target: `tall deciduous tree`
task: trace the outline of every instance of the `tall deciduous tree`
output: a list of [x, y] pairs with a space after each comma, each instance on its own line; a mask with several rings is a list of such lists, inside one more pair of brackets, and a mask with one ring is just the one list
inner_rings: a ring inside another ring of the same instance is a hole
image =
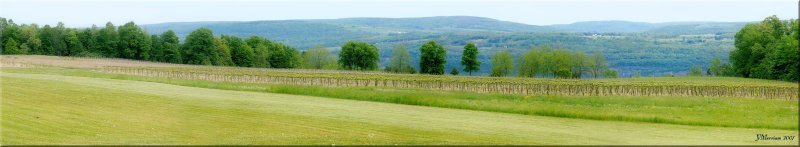
[[388, 65], [385, 69], [390, 72], [401, 73], [415, 73], [416, 69], [412, 66], [412, 61], [411, 56], [408, 50], [405, 46], [401, 45], [398, 45], [392, 49], [392, 56], [389, 61]]
[[301, 67], [308, 69], [336, 69], [338, 65], [337, 62], [336, 57], [333, 55], [331, 53], [328, 49], [321, 46], [317, 46], [317, 47], [310, 49], [307, 50], [302, 53], [303, 61], [303, 66]]
[[790, 81], [798, 81], [800, 78], [800, 72], [798, 68], [798, 62], [800, 62], [797, 51], [798, 43], [797, 30], [797, 20], [792, 20], [784, 21], [773, 15], [758, 23], [746, 24], [735, 36], [735, 48], [730, 54], [730, 59], [733, 67], [738, 75], [745, 77], [768, 79], [778, 79]]
[[420, 47], [420, 73], [439, 75], [444, 74], [444, 64], [447, 62], [445, 57], [447, 52], [443, 47], [434, 41], [429, 41]]
[[206, 28], [199, 28], [188, 35], [183, 46], [183, 54], [185, 58], [184, 62], [188, 64], [209, 65], [213, 64], [212, 58], [216, 56], [215, 46], [213, 33], [210, 29]]
[[492, 69], [491, 67], [491, 72], [490, 76], [498, 77], [502, 77], [507, 76], [512, 74], [513, 68], [513, 58], [510, 52], [506, 50], [495, 53], [495, 54], [492, 58], [491, 63]]
[[714, 57], [711, 62], [711, 64], [709, 68], [707, 70], [707, 75], [712, 76], [720, 76], [722, 75], [721, 70], [722, 63], [719, 57]]
[[159, 35], [154, 34], [149, 37], [151, 43], [150, 60], [152, 61], [165, 62], [164, 54], [164, 50], [162, 44], [162, 40]]
[[339, 58], [338, 62], [343, 69], [352, 70], [374, 70], [378, 68], [379, 57], [379, 53], [378, 48], [373, 45], [363, 42], [349, 41], [342, 46], [339, 54]]
[[478, 49], [474, 44], [470, 42], [464, 48], [464, 50], [462, 54], [461, 63], [464, 67], [464, 71], [469, 73], [469, 75], [473, 75], [470, 73], [481, 70], [480, 69], [480, 65], [481, 63], [478, 59]]
[[524, 54], [519, 60], [519, 65], [518, 76], [523, 77], [534, 77], [538, 74], [544, 73], [544, 58], [543, 54], [546, 53], [544, 49], [537, 47], [533, 47]]
[[179, 39], [176, 35], [173, 30], [169, 30], [161, 34], [159, 38], [161, 39], [160, 43], [161, 49], [163, 53], [162, 57], [164, 62], [175, 63], [184, 63], [182, 62], [183, 60], [181, 54], [180, 44]]
[[37, 54], [48, 55], [53, 55], [55, 52], [53, 46], [53, 36], [51, 35], [54, 29], [49, 25], [45, 25], [42, 29], [39, 30], [38, 35], [42, 43], [42, 45], [38, 50], [33, 53]]
[[608, 69], [608, 65], [602, 52], [595, 52], [589, 56], [588, 66], [591, 74], [594, 78], [599, 78], [604, 73], [603, 71]]
[[573, 65], [573, 61], [571, 60], [571, 56], [570, 52], [567, 51], [562, 49], [559, 49], [552, 52], [551, 53], [551, 59], [549, 59], [551, 68], [551, 71], [553, 75], [558, 78], [570, 78], [572, 75], [571, 66]]
[[271, 67], [271, 66], [268, 59], [269, 57], [269, 52], [268, 47], [267, 45], [271, 43], [270, 41], [265, 39], [265, 38], [258, 36], [250, 36], [246, 41], [247, 44], [252, 48], [254, 52], [253, 61], [253, 66], [256, 67]]
[[229, 44], [231, 51], [232, 60], [237, 66], [244, 67], [253, 67], [254, 53], [252, 48], [248, 45], [240, 38], [235, 36], [231, 36], [223, 35], [222, 38], [226, 40]]
[[101, 55], [97, 49], [97, 43], [95, 43], [98, 29], [94, 24], [92, 27], [83, 29], [79, 31], [78, 36], [79, 40], [83, 45], [84, 50], [85, 48], [85, 52], [81, 53], [81, 56], [92, 56], [96, 57]]
[[66, 50], [60, 54], [63, 56], [75, 56], [79, 54], [84, 51], [84, 48], [82, 43], [80, 42], [77, 31], [76, 29], [68, 29], [67, 28], [65, 37], [66, 46]]
[[589, 59], [588, 61], [587, 56], [584, 52], [580, 51], [576, 51], [572, 56], [572, 65], [571, 70], [572, 74], [572, 78], [581, 78], [584, 72], [588, 71], [589, 63]]
[[2, 54], [20, 54], [20, 51], [19, 46], [16, 40], [12, 38], [8, 38], [10, 39], [5, 39], [4, 42], [3, 47]]
[[234, 65], [234, 64], [231, 57], [230, 48], [226, 40], [219, 38], [215, 38], [214, 41], [214, 48], [217, 53], [215, 54], [217, 55], [212, 58], [213, 59], [214, 65], [225, 66], [230, 66]]
[[40, 48], [42, 44], [41, 39], [40, 41], [38, 30], [39, 30], [38, 25], [34, 24], [33, 24], [25, 26], [24, 24], [21, 30], [21, 37], [22, 43], [20, 46], [20, 50], [21, 50], [23, 54], [38, 53], [40, 52]]
[[120, 38], [118, 46], [120, 55], [123, 58], [145, 60], [149, 60], [150, 50], [151, 46], [149, 36], [137, 25], [133, 22], [129, 22], [119, 27], [119, 36]]
[[65, 33], [66, 29], [63, 23], [61, 22], [60, 22], [50, 31], [52, 48], [54, 49], [54, 52], [50, 53], [50, 55], [63, 55], [67, 50], [68, 49], [65, 37]]
[[110, 22], [105, 23], [105, 27], [99, 30], [97, 36], [95, 43], [96, 43], [97, 50], [107, 57], [120, 57], [119, 53], [117, 49], [119, 41], [119, 35], [116, 29], [118, 29]]
[[13, 22], [13, 20], [9, 20], [8, 22], [4, 23], [4, 25], [2, 28], [2, 36], [0, 36], [0, 43], [2, 43], [3, 50], [0, 53], [5, 54], [19, 54], [23, 52], [21, 50], [20, 52], [21, 37], [22, 39], [20, 28], [18, 25]]
[[272, 68], [292, 68], [299, 67], [301, 63], [301, 57], [297, 49], [288, 46], [277, 42], [273, 42], [268, 45], [268, 49], [270, 54], [268, 59], [270, 64]]

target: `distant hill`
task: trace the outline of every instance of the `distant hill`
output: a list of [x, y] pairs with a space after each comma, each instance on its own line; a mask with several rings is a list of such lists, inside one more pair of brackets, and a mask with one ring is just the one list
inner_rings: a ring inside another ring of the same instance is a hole
[[556, 30], [550, 27], [538, 26], [499, 20], [489, 18], [468, 16], [439, 16], [435, 17], [403, 18], [349, 18], [339, 19], [317, 20], [312, 21], [321, 22], [346, 26], [357, 26], [378, 28], [407, 30], [412, 31], [432, 31], [436, 32], [445, 31], [488, 31], [511, 32], [555, 32]]
[[726, 33], [735, 32], [742, 28], [746, 22], [677, 22], [655, 23], [636, 22], [624, 21], [586, 21], [580, 22], [569, 24], [550, 25], [549, 26], [564, 32], [585, 32], [608, 33], [623, 32], [627, 33], [640, 32], [658, 33], [677, 34], [705, 34]]
[[648, 30], [647, 32], [654, 33], [661, 33], [684, 34], [706, 34], [729, 33], [734, 33], [740, 30], [748, 22], [687, 22], [683, 23], [671, 23], [665, 24], [660, 27]]
[[583, 22], [576, 22], [571, 24], [567, 24], [551, 25], [551, 27], [567, 32], [596, 32], [600, 33], [613, 32], [642, 32], [650, 30], [659, 27], [659, 25], [650, 23], [639, 22], [621, 21], [585, 21]]

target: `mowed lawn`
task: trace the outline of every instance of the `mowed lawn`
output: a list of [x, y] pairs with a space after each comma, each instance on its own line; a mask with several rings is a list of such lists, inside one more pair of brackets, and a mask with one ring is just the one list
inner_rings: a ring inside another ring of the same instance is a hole
[[2, 73], [2, 145], [27, 144], [318, 144], [324, 145], [375, 144], [391, 145], [396, 144], [797, 144], [797, 141], [755, 141], [757, 134], [768, 134], [772, 136], [797, 135], [797, 131], [765, 129], [696, 126], [633, 122], [587, 120], [465, 110], [304, 96], [199, 88], [148, 82], [67, 76], [12, 73]]

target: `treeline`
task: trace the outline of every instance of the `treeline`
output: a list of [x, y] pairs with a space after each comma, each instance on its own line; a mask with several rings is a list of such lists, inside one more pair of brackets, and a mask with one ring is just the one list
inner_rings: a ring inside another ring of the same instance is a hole
[[500, 51], [493, 56], [491, 62], [492, 67], [491, 72], [491, 76], [505, 76], [512, 75], [513, 69], [517, 67], [517, 77], [538, 77], [561, 78], [581, 78], [585, 77], [598, 78], [618, 78], [618, 71], [609, 68], [602, 53], [598, 52], [591, 54], [587, 54], [580, 51], [573, 52], [565, 49], [553, 49], [547, 46], [542, 47], [534, 47], [526, 52], [518, 58], [518, 66], [513, 66], [513, 57], [509, 51]]
[[[172, 63], [205, 65], [274, 68], [340, 69], [345, 70], [380, 70], [380, 53], [378, 47], [370, 43], [355, 41], [349, 41], [342, 45], [337, 59], [328, 49], [320, 46], [301, 52], [292, 47], [257, 36], [242, 38], [226, 35], [215, 36], [211, 29], [200, 28], [191, 32], [182, 43], [174, 31], [169, 30], [157, 35], [150, 35], [132, 21], [118, 27], [109, 22], [102, 28], [95, 26], [88, 28], [66, 28], [62, 22], [53, 27], [46, 25], [40, 28], [37, 24], [16, 24], [11, 20], [0, 18], [0, 27], [2, 31], [1, 46], [2, 54], [25, 54], [121, 58]], [[578, 78], [586, 77], [601, 78], [617, 78], [616, 71], [609, 69], [602, 54], [598, 53], [587, 55], [582, 52], [570, 52], [563, 49], [554, 50], [546, 47], [532, 49], [519, 59], [519, 77]], [[440, 75], [445, 74], [445, 69], [447, 50], [435, 41], [428, 41], [419, 48], [420, 52], [418, 70], [412, 64], [412, 58], [407, 48], [403, 45], [394, 47], [389, 62], [383, 71], [399, 73], [418, 73]], [[480, 71], [479, 49], [472, 43], [466, 43], [461, 60], [462, 69], [451, 68], [450, 74], [457, 75], [461, 71], [469, 73]], [[509, 52], [500, 52], [491, 60], [492, 76], [513, 76], [514, 62]], [[584, 72], [591, 76], [583, 76]]]
[[70, 56], [102, 57], [121, 58], [161, 62], [206, 65], [254, 67], [290, 68], [301, 67], [300, 54], [297, 49], [256, 36], [249, 37], [245, 40], [235, 36], [215, 36], [211, 30], [204, 28], [197, 29], [187, 36], [183, 44], [171, 29], [159, 35], [150, 35], [132, 21], [118, 27], [109, 22], [102, 28], [95, 26], [82, 29], [64, 27], [64, 23], [59, 23], [54, 27], [47, 25], [40, 28], [37, 24], [29, 24], [17, 25], [11, 20], [0, 18], [0, 28], [2, 28], [2, 54], [28, 54]]
[[734, 76], [738, 76], [750, 78], [771, 79], [775, 79], [789, 81], [798, 81], [800, 78], [800, 65], [800, 56], [798, 56], [798, 40], [800, 40], [800, 30], [797, 19], [785, 20], [781, 20], [776, 16], [772, 15], [759, 23], [753, 23], [745, 25], [735, 36], [735, 49], [730, 53], [731, 71], [725, 71], [724, 66], [715, 66], [715, 64], [720, 65], [717, 61], [712, 61], [712, 65], [709, 71], [714, 67], [716, 72], [708, 72], [714, 74], [729, 73]]

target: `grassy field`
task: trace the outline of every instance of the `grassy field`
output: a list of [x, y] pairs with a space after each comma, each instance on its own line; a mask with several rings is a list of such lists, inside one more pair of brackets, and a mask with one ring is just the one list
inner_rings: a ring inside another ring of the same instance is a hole
[[561, 79], [461, 76], [451, 76], [416, 74], [396, 74], [373, 71], [368, 72], [360, 71], [285, 69], [220, 67], [172, 64], [101, 58], [60, 57], [44, 56], [4, 56], [0, 60], [10, 66], [50, 66], [76, 68], [86, 68], [110, 73], [179, 79], [258, 83], [325, 86], [330, 87], [371, 87], [396, 89], [405, 88], [478, 93], [490, 93], [536, 95], [571, 96], [663, 96], [696, 97], [727, 97], [777, 99], [797, 99], [798, 91], [798, 84], [791, 82], [728, 77], [671, 77], [649, 78], [597, 79]]
[[499, 94], [466, 93], [462, 92], [434, 91], [411, 89], [394, 89], [361, 87], [357, 88], [349, 87], [338, 88], [334, 87], [285, 85], [250, 83], [220, 82], [201, 80], [191, 80], [136, 76], [121, 74], [111, 74], [80, 69], [48, 68], [28, 68], [24, 69], [3, 70], [6, 72], [17, 73], [47, 74], [143, 81], [195, 87], [216, 89], [302, 95], [392, 103], [425, 106], [532, 115], [571, 118], [676, 124], [706, 126], [753, 128], [759, 128], [793, 130], [798, 130], [798, 102], [786, 100], [772, 100], [741, 98], [698, 97], [653, 97], [631, 96], [600, 97], [594, 96], [534, 96]]
[[[26, 144], [311, 144], [323, 145], [374, 144], [388, 145], [399, 144], [591, 144], [798, 144], [797, 140], [755, 141], [757, 133], [781, 137], [785, 135], [798, 136], [798, 104], [797, 100], [723, 97], [629, 96], [539, 96], [508, 94], [476, 93], [407, 88], [371, 87], [340, 87], [216, 81], [212, 80], [172, 78], [109, 73], [105, 69], [123, 67], [137, 67], [170, 69], [207, 68], [203, 67], [110, 59], [61, 58], [41, 56], [1, 56], [0, 61], [0, 89], [2, 124], [0, 140], [1, 145]], [[711, 84], [715, 81], [755, 85], [792, 86], [786, 82], [737, 78], [649, 78], [596, 80], [610, 83], [687, 82]], [[295, 72], [324, 73], [333, 71], [283, 70], [264, 70], [260, 72]], [[233, 70], [262, 70], [229, 68]]]
[[522, 115], [405, 105], [303, 96], [222, 90], [188, 87], [148, 82], [38, 74], [3, 73], [2, 141], [4, 145], [15, 144], [326, 144], [344, 145], [349, 144], [793, 144], [797, 141], [755, 141], [755, 135], [761, 133], [778, 136], [795, 135], [796, 131], [766, 129], [728, 128], [613, 121], [603, 121]]

